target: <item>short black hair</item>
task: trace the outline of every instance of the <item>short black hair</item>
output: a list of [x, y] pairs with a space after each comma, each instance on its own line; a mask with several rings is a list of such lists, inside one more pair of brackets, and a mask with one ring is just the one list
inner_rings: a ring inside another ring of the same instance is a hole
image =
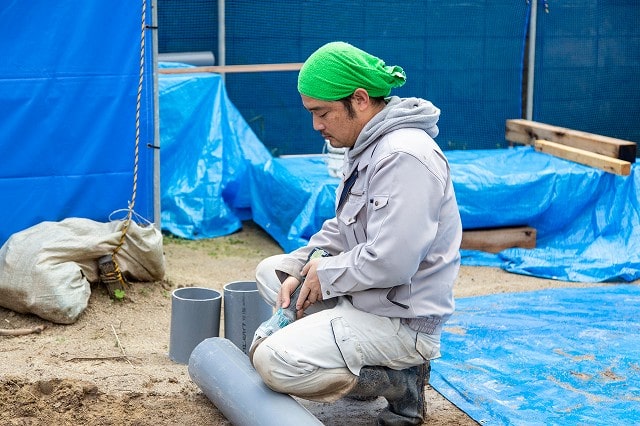
[[[346, 110], [349, 117], [350, 118], [354, 118], [355, 116], [355, 112], [351, 104], [351, 100], [353, 96], [353, 94], [352, 94], [348, 96], [340, 99], [338, 101], [342, 102]], [[385, 99], [384, 95], [379, 97], [370, 97], [370, 99], [374, 102], [372, 103], [378, 104], [385, 103]]]

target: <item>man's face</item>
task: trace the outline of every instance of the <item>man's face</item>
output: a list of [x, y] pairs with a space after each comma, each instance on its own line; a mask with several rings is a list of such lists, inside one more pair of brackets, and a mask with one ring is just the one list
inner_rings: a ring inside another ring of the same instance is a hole
[[324, 139], [329, 141], [333, 148], [353, 147], [354, 144], [363, 127], [356, 111], [354, 117], [350, 117], [345, 105], [340, 101], [323, 101], [301, 95], [303, 105], [312, 115], [314, 130], [319, 131]]

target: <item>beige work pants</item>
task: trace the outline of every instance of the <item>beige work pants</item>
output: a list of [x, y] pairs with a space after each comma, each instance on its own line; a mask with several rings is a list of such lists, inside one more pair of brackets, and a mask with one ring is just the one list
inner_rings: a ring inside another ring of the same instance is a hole
[[[320, 402], [332, 402], [344, 396], [354, 387], [362, 366], [383, 366], [398, 370], [421, 364], [439, 356], [440, 336], [418, 333], [400, 322], [400, 318], [389, 318], [365, 312], [354, 308], [346, 296], [313, 305], [314, 312], [309, 314], [271, 335], [256, 349], [253, 359], [254, 366], [266, 384], [273, 390]], [[274, 271], [281, 255], [276, 255], [261, 262], [256, 271], [256, 279], [260, 293], [267, 302], [275, 306], [277, 294], [281, 284]]]

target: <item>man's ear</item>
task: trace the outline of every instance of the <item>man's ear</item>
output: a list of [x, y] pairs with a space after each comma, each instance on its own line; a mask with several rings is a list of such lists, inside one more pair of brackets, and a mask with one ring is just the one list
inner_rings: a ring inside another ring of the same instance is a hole
[[370, 103], [370, 98], [367, 91], [362, 88], [358, 88], [353, 92], [352, 96], [352, 100], [354, 101], [356, 109], [361, 111], [366, 109]]

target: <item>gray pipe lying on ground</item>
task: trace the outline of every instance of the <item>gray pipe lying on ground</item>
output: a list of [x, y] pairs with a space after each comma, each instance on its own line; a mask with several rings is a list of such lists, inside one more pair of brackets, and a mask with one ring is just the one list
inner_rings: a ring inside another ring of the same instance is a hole
[[212, 337], [201, 342], [192, 352], [189, 360], [188, 371], [191, 378], [226, 418], [235, 425], [242, 426], [268, 425], [278, 426], [323, 425], [316, 417], [289, 395], [278, 393], [268, 388], [250, 363], [248, 356], [226, 338]]

